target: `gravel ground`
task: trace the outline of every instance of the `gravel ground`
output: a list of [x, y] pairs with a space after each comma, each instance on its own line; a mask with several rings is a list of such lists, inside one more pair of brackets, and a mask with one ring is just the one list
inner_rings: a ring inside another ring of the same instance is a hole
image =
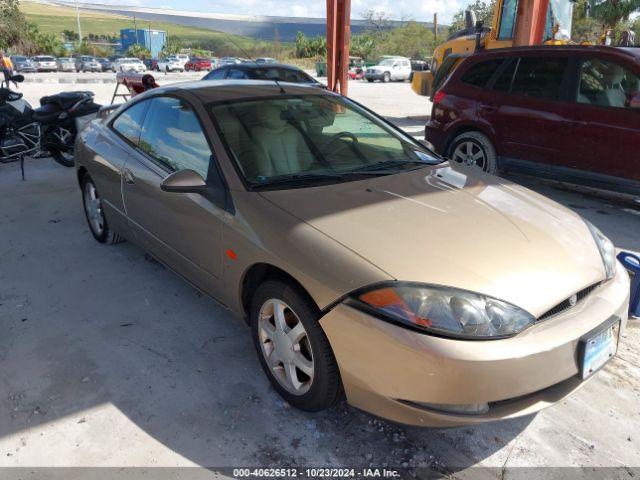
[[[611, 467], [640, 466], [640, 329], [637, 321], [631, 320], [617, 357], [585, 387], [557, 405], [534, 416], [476, 427], [449, 429], [416, 429], [380, 420], [342, 404], [325, 413], [309, 414], [292, 409], [273, 392], [259, 367], [246, 326], [129, 243], [108, 247], [96, 244], [86, 227], [72, 171], [44, 159], [27, 162], [27, 181], [21, 183], [17, 164], [0, 165], [0, 334], [0, 467], [29, 467], [24, 470], [0, 470], [0, 478], [71, 478], [66, 470], [38, 470], [33, 467], [152, 467], [205, 466], [210, 470], [193, 470], [203, 477], [217, 478], [225, 466], [373, 466], [405, 469], [403, 475], [432, 473], [497, 478], [514, 467], [556, 466]], [[609, 235], [619, 247], [640, 251], [640, 217], [636, 209], [564, 190], [526, 178], [516, 180], [578, 211]], [[379, 85], [353, 82], [350, 95], [416, 132], [421, 122], [401, 118], [426, 114], [426, 101], [412, 94], [408, 84]], [[66, 89], [91, 88], [104, 103], [114, 84], [72, 84], [45, 82], [46, 75], [38, 76], [43, 82], [28, 82], [20, 86], [29, 99]], [[145, 469], [141, 478], [162, 478], [159, 470], [150, 477]]]

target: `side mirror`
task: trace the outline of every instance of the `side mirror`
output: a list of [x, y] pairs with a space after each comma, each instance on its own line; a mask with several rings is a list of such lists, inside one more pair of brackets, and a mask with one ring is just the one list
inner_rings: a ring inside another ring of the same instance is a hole
[[637, 109], [640, 110], [640, 92], [635, 92], [637, 93], [634, 93], [629, 101], [629, 108]]
[[173, 173], [166, 177], [162, 182], [160, 186], [162, 191], [176, 193], [202, 193], [206, 190], [207, 184], [200, 174], [190, 169], [184, 169]]

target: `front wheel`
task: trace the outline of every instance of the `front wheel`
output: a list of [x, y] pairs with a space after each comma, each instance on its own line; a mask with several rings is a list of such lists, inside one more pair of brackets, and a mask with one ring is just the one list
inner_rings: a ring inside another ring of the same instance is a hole
[[475, 131], [469, 131], [456, 136], [450, 145], [447, 151], [447, 157], [459, 163], [477, 167], [486, 172], [492, 174], [498, 174], [498, 168], [497, 155], [493, 145], [489, 138], [482, 133]]
[[315, 305], [296, 287], [278, 280], [268, 280], [257, 289], [252, 301], [250, 316], [252, 335], [261, 365], [274, 388], [287, 402], [299, 409], [312, 412], [328, 408], [338, 401], [342, 393], [342, 386], [338, 367], [328, 340], [318, 322], [320, 313]]
[[385, 83], [389, 83], [391, 79], [390, 73], [389, 72], [385, 72], [383, 76], [383, 82]]

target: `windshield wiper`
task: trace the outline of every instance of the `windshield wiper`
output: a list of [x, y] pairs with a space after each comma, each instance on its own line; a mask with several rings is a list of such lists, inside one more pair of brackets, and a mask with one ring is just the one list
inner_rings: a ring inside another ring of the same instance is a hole
[[366, 165], [357, 169], [341, 172], [343, 174], [375, 174], [377, 175], [397, 173], [409, 170], [396, 170], [390, 171], [390, 167], [397, 167], [407, 165], [413, 165], [424, 166], [432, 166], [433, 164], [427, 162], [416, 160], [390, 160], [386, 161], [378, 162]]
[[259, 183], [255, 182], [251, 185], [253, 189], [270, 186], [285, 184], [304, 184], [327, 181], [327, 180], [340, 181], [343, 177], [341, 173], [326, 173], [310, 173], [288, 174], [271, 177]]

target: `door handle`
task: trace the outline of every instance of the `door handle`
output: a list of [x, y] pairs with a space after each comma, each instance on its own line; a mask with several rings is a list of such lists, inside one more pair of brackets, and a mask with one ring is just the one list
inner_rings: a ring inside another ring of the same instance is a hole
[[125, 183], [129, 184], [133, 184], [135, 183], [135, 179], [131, 171], [127, 169], [124, 169], [123, 174], [123, 176]]

